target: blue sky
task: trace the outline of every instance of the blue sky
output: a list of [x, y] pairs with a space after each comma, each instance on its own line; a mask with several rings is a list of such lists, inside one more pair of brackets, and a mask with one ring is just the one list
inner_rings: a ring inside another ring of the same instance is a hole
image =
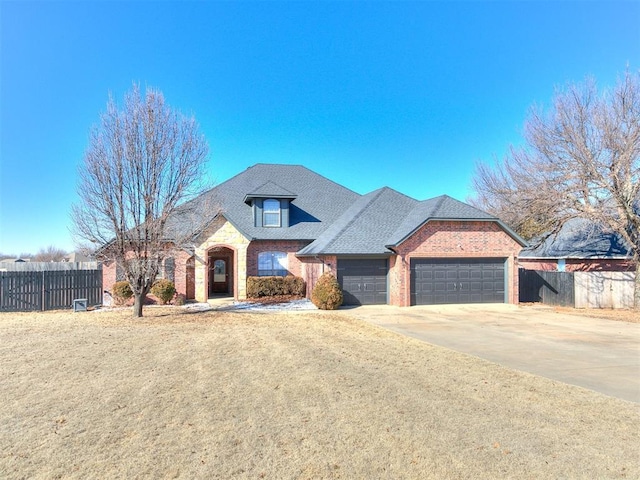
[[87, 144], [89, 129], [97, 122], [111, 91], [119, 101], [134, 81], [161, 89], [169, 105], [196, 117], [211, 147], [210, 174], [218, 184], [257, 162], [302, 164], [362, 194], [386, 185], [420, 200], [445, 193], [463, 201], [469, 194], [475, 162], [503, 156], [510, 144], [520, 144], [523, 121], [531, 104], [549, 104], [555, 88], [593, 75], [601, 87], [612, 86], [626, 67], [640, 69], [640, 2], [594, 1], [536, 2], [461, 1], [219, 2], [102, 2], [0, 1], [0, 253], [34, 252], [49, 245], [72, 250], [70, 207], [76, 199], [76, 173]]

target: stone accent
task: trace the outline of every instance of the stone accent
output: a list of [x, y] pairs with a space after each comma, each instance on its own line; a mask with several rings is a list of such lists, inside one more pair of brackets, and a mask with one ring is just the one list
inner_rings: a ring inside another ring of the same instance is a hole
[[208, 252], [215, 247], [226, 247], [234, 252], [233, 267], [234, 298], [239, 300], [246, 299], [247, 257], [247, 251], [250, 241], [223, 217], [218, 217], [202, 236], [206, 238], [195, 248], [195, 297], [197, 301], [206, 302], [208, 297]]

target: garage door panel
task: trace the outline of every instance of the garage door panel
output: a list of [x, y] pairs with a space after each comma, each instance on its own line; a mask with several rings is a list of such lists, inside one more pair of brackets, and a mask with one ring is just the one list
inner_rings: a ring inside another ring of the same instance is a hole
[[411, 303], [415, 305], [425, 304], [459, 303], [487, 303], [504, 302], [505, 288], [505, 259], [488, 259], [479, 258], [475, 259], [411, 259]]
[[387, 259], [339, 259], [337, 268], [338, 272], [338, 280], [343, 290], [344, 300], [344, 304], [358, 305], [363, 304], [387, 304]]

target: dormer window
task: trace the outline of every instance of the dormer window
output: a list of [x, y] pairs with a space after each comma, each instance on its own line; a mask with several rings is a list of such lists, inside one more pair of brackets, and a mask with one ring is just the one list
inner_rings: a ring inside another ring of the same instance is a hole
[[281, 227], [281, 210], [280, 201], [275, 199], [266, 199], [263, 203], [263, 227]]
[[280, 228], [288, 228], [290, 225], [290, 204], [298, 196], [283, 187], [271, 181], [267, 182], [255, 188], [244, 196], [244, 202], [248, 205], [252, 207], [252, 213], [255, 227]]

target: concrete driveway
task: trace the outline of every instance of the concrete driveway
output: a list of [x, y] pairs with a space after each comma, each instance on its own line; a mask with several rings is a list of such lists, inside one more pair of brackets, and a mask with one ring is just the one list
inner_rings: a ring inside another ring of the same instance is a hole
[[349, 314], [371, 323], [411, 337], [494, 362], [510, 368], [531, 373], [582, 387], [640, 404], [640, 324], [557, 313], [550, 307], [502, 305], [487, 305], [455, 305], [401, 308], [390, 306], [364, 306], [346, 309]]

